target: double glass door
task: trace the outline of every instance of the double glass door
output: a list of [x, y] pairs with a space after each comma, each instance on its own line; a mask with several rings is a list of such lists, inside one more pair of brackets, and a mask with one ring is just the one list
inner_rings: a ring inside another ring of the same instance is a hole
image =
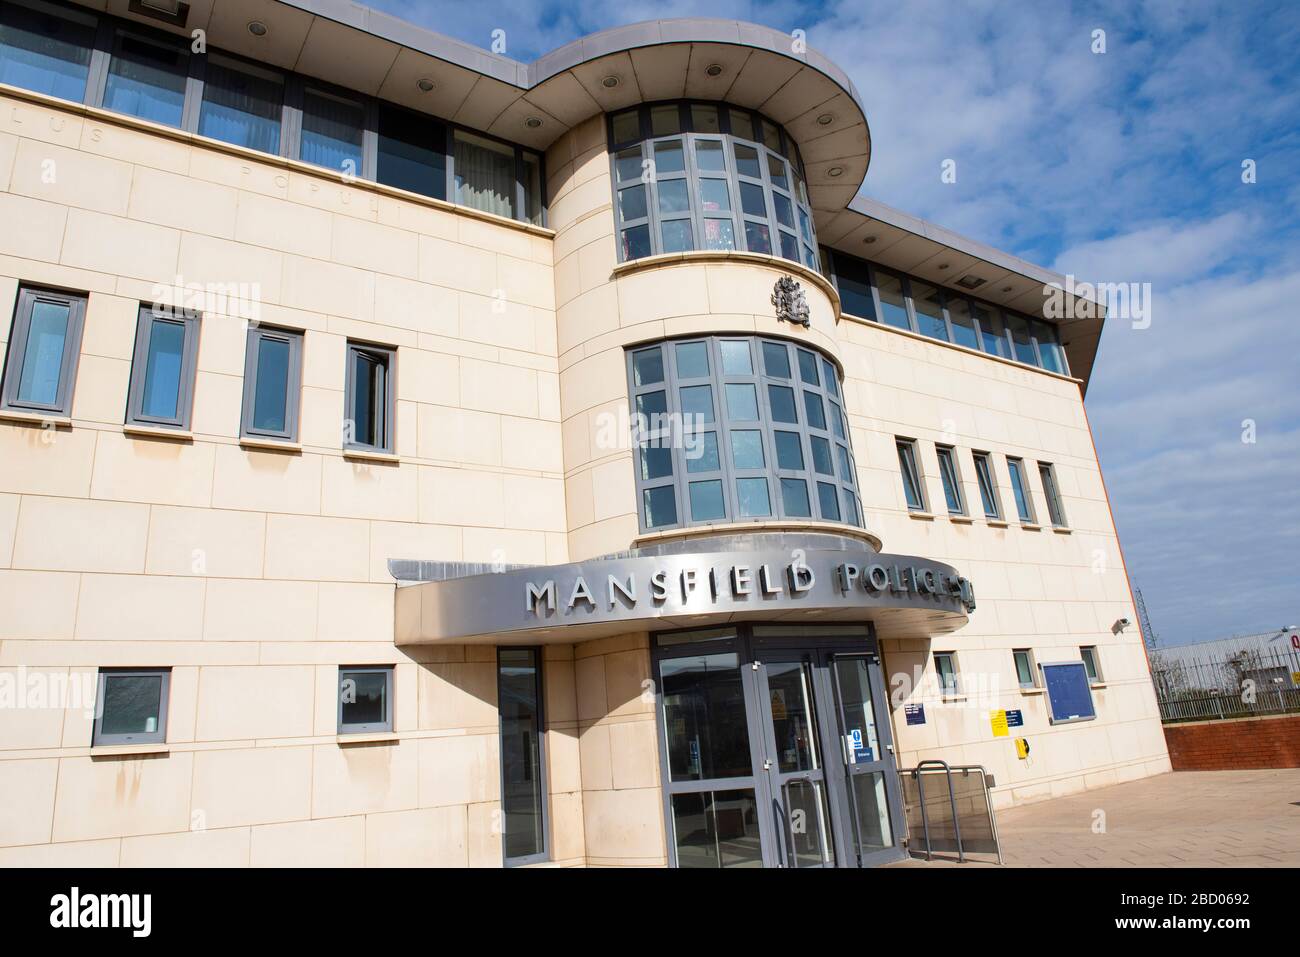
[[902, 856], [894, 825], [902, 816], [879, 665], [866, 628], [804, 630], [757, 628], [658, 636], [656, 644], [667, 822], [672, 861], [678, 866], [728, 867], [747, 866], [804, 867], [867, 866]]

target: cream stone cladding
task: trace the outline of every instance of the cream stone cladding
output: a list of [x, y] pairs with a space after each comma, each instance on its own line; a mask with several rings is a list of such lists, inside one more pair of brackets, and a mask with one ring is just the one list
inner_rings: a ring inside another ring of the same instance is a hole
[[[841, 362], [866, 526], [892, 552], [930, 556], [957, 566], [974, 581], [979, 606], [967, 626], [945, 639], [883, 642], [886, 676], [906, 675], [893, 704], [900, 767], [930, 757], [984, 766], [994, 775], [996, 804], [1018, 803], [1161, 772], [1169, 765], [1142, 645], [1135, 626], [1114, 634], [1112, 624], [1135, 613], [1077, 381], [838, 314], [838, 303], [813, 276], [797, 272], [811, 306], [811, 330], [776, 321], [769, 298], [775, 278], [797, 267], [744, 255], [663, 257], [653, 263], [618, 266], [604, 119], [592, 119], [563, 136], [547, 154], [555, 248], [556, 304], [570, 549], [575, 559], [623, 550], [639, 538], [632, 452], [608, 446], [608, 422], [625, 422], [628, 409], [625, 346], [678, 335], [753, 332], [809, 341]], [[1083, 645], [1098, 646], [1105, 683], [1093, 690], [1099, 717], [1093, 722], [1049, 726], [1042, 693], [1020, 693], [1011, 649], [1033, 648], [1037, 663], [1078, 659]], [[1014, 505], [1004, 456], [1023, 457], [1038, 517], [1048, 515], [1035, 463], [1054, 464], [1069, 530], [988, 522], [983, 518], [971, 450], [991, 452], [1004, 513]], [[955, 447], [970, 520], [911, 515], [905, 506], [894, 437], [917, 439], [929, 503], [943, 503], [934, 443]], [[934, 650], [956, 650], [964, 682], [995, 692], [946, 703], [927, 697], [925, 680], [912, 689], [913, 667], [932, 680]], [[1004, 738], [993, 738], [989, 710], [1021, 709], [1026, 724]], [[903, 703], [926, 702], [927, 724], [908, 726], [903, 719]], [[1030, 758], [1016, 759], [1015, 736], [1030, 740]]]
[[[1136, 626], [1113, 630], [1119, 619], [1137, 620], [1078, 382], [873, 324], [844, 318], [838, 328], [846, 373], [845, 392], [866, 519], [890, 551], [931, 556], [955, 565], [973, 581], [978, 605], [962, 630], [933, 640], [882, 641], [900, 767], [928, 758], [983, 766], [995, 777], [994, 804], [1021, 803], [1169, 771], [1169, 762], [1143, 645]], [[1097, 720], [1051, 726], [1043, 693], [1020, 691], [1011, 649], [1031, 648], [1038, 663], [1080, 659], [1080, 646], [1098, 646], [1103, 680], [1093, 691]], [[916, 515], [907, 510], [895, 446], [896, 437], [916, 439], [930, 513]], [[969, 519], [949, 517], [938, 471], [935, 443], [954, 447]], [[942, 701], [931, 681], [915, 682], [915, 668], [933, 678], [933, 651], [956, 651], [963, 693], [956, 701]], [[985, 520], [971, 450], [991, 453], [1005, 523]], [[1037, 527], [1018, 523], [1005, 458], [1024, 458]], [[1053, 529], [1036, 467], [1040, 461], [1054, 465], [1068, 528]], [[990, 710], [1022, 710], [1025, 724], [1003, 737], [993, 737]], [[926, 724], [907, 725], [903, 704], [925, 703]], [[1016, 757], [1014, 737], [1027, 737], [1031, 752], [1025, 761]]]
[[[501, 864], [496, 652], [491, 646], [395, 649], [389, 557], [540, 563], [568, 560], [550, 233], [363, 183], [346, 184], [305, 166], [35, 96], [5, 92], [0, 101], [0, 333], [6, 339], [20, 281], [89, 293], [71, 422], [57, 428], [0, 420], [0, 668], [9, 683], [36, 675], [88, 675], [105, 666], [172, 666], [167, 751], [148, 755], [91, 753], [91, 721], [83, 709], [0, 709], [0, 864]], [[272, 451], [240, 446], [239, 434], [246, 325], [222, 314], [202, 316], [191, 437], [180, 440], [126, 434], [123, 419], [138, 307], [179, 277], [182, 283], [259, 283], [262, 322], [305, 331], [300, 449]], [[344, 344], [349, 337], [396, 346], [396, 462], [374, 462], [343, 456]], [[546, 650], [554, 850], [564, 862], [584, 859], [572, 653]], [[337, 665], [395, 664], [394, 732], [390, 740], [342, 746], [336, 739]]]

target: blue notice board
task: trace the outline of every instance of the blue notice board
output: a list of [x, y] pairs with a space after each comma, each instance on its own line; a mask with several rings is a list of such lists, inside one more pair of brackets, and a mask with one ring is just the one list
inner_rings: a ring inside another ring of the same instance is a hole
[[904, 709], [907, 725], [924, 725], [926, 722], [924, 704], [907, 704]]
[[1049, 706], [1049, 722], [1055, 724], [1091, 720], [1095, 719], [1096, 714], [1085, 664], [1081, 661], [1046, 663], [1041, 665]]
[[1023, 726], [1023, 715], [1021, 710], [1007, 710], [1006, 715], [1008, 727], [1018, 727]]

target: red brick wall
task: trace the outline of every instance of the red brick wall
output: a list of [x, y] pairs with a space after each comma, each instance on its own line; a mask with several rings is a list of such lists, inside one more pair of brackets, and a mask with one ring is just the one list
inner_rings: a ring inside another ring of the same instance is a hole
[[1279, 716], [1165, 725], [1164, 730], [1173, 770], [1200, 770], [1286, 768], [1300, 767], [1300, 714]]

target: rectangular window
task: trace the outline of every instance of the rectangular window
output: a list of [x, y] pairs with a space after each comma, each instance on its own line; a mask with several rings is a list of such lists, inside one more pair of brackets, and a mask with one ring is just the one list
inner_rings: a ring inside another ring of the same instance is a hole
[[379, 107], [378, 155], [376, 176], [379, 183], [438, 199], [447, 198], [446, 127], [431, 117], [382, 103]]
[[1007, 465], [1019, 520], [1023, 523], [1034, 523], [1034, 513], [1029, 489], [1024, 472], [1024, 464], [1022, 459], [1007, 457]]
[[546, 797], [540, 648], [498, 648], [498, 687], [502, 780], [502, 810], [504, 817], [503, 854], [507, 866], [545, 860], [548, 852], [546, 836]]
[[458, 130], [453, 133], [454, 152], [453, 163], [456, 193], [455, 202], [483, 211], [510, 218], [514, 217], [516, 182], [515, 151], [513, 147], [484, 137]]
[[1081, 658], [1085, 667], [1089, 682], [1095, 684], [1103, 681], [1102, 672], [1100, 668], [1099, 654], [1097, 646], [1081, 646], [1080, 650]]
[[393, 375], [396, 354], [393, 348], [348, 342], [347, 354], [345, 408], [349, 433], [345, 438], [345, 448], [391, 453], [393, 449], [393, 423], [395, 408], [395, 393]]
[[209, 55], [204, 73], [202, 102], [198, 127], [198, 134], [274, 155], [279, 153], [282, 111], [284, 99], [284, 80], [279, 74], [216, 55]]
[[835, 270], [835, 280], [841, 299], [842, 312], [860, 318], [875, 321], [876, 313], [868, 268], [865, 262], [834, 252], [831, 257]]
[[1038, 468], [1051, 523], [1054, 527], [1061, 528], [1066, 527], [1066, 521], [1060, 497], [1053, 464], [1040, 462]]
[[392, 732], [392, 713], [393, 666], [365, 667], [340, 667], [338, 695], [338, 734], [348, 734]]
[[541, 156], [524, 149], [521, 153], [523, 168], [523, 219], [534, 225], [543, 225], [542, 175]]
[[929, 337], [948, 342], [949, 338], [938, 288], [929, 284], [913, 280], [910, 282], [912, 297], [918, 332]]
[[1011, 340], [1012, 352], [1012, 358], [1023, 363], [1035, 366], [1039, 365], [1030, 329], [1030, 324], [1028, 319], [1020, 315], [1004, 312], [1003, 316], [1006, 327]]
[[297, 442], [300, 403], [303, 335], [299, 332], [249, 325], [247, 339], [241, 429], [241, 435], [258, 438], [279, 439], [289, 442]]
[[103, 95], [103, 108], [173, 127], [182, 127], [185, 97], [190, 65], [190, 49], [178, 41], [149, 38], [122, 30], [116, 33]]
[[879, 319], [888, 325], [907, 330], [912, 328], [903, 291], [902, 279], [894, 274], [878, 269], [874, 269], [881, 314]]
[[71, 11], [38, 2], [28, 7], [7, 3], [0, 5], [0, 82], [66, 100], [81, 102], [85, 99], [91, 54], [95, 32], [95, 21], [88, 13]]
[[984, 512], [987, 518], [1001, 520], [1000, 499], [996, 484], [993, 479], [993, 468], [990, 454], [984, 452], [973, 452], [973, 459]]
[[170, 669], [101, 669], [99, 673], [92, 746], [160, 743], [165, 741], [170, 677]]
[[126, 423], [186, 430], [190, 427], [199, 337], [199, 316], [177, 308], [142, 305], [139, 310], [128, 397]]
[[365, 107], [361, 102], [308, 87], [303, 92], [302, 125], [299, 153], [300, 160], [340, 173], [360, 177], [363, 167], [363, 137], [365, 125]]
[[1037, 345], [1039, 357], [1043, 368], [1049, 371], [1062, 374], [1066, 373], [1065, 361], [1058, 340], [1057, 330], [1055, 326], [1049, 323], [1041, 322], [1032, 322], [1032, 329]]
[[936, 674], [942, 695], [955, 695], [959, 693], [958, 673], [956, 667], [956, 653], [948, 653], [936, 652], [933, 654]]
[[0, 408], [70, 417], [74, 383], [81, 342], [86, 300], [83, 296], [27, 287], [22, 287], [19, 292], [0, 392]]
[[945, 495], [946, 504], [950, 514], [959, 515], [966, 515], [966, 510], [959, 473], [957, 467], [954, 448], [938, 445], [936, 448], [941, 478]]
[[1032, 649], [1014, 649], [1013, 658], [1019, 687], [1023, 689], [1037, 687], [1038, 684]]
[[915, 441], [899, 439], [896, 443], [906, 502], [909, 510], [924, 511], [926, 506], [924, 493], [917, 461]]

